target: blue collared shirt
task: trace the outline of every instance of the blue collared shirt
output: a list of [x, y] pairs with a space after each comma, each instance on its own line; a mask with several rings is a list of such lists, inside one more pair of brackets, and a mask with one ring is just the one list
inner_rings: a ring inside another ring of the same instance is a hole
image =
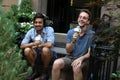
[[[54, 46], [54, 38], [55, 40], [54, 35], [54, 29], [52, 27], [48, 26], [46, 27], [44, 27], [41, 34], [42, 40], [43, 42], [41, 43], [51, 42]], [[31, 41], [34, 42], [35, 41], [35, 37], [38, 35], [35, 28], [33, 28], [29, 30], [26, 34], [24, 38], [21, 43], [22, 44], [27, 44]], [[54, 47], [50, 48], [53, 49], [53, 48]]]
[[[94, 34], [95, 32], [91, 30], [87, 30], [85, 34], [82, 36], [78, 36], [78, 37], [75, 44], [73, 49], [71, 53], [71, 57], [72, 56], [76, 58], [82, 56], [87, 53], [89, 47], [91, 47], [93, 39]], [[72, 29], [70, 29], [67, 34], [67, 38], [66, 42], [69, 43], [72, 41], [73, 33], [74, 35], [74, 30]]]

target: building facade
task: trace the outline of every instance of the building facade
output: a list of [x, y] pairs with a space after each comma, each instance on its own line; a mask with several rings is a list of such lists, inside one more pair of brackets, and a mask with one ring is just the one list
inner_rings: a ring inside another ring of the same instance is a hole
[[[53, 21], [53, 27], [56, 33], [57, 32], [66, 33], [70, 27], [70, 24], [75, 22], [77, 21], [77, 17], [79, 13], [80, 10], [84, 8], [84, 9], [88, 9], [92, 12], [93, 18], [94, 19], [98, 17], [100, 17], [100, 13], [101, 7], [97, 6], [89, 6], [88, 3], [92, 0], [32, 0], [33, 6], [34, 11], [36, 12], [40, 12], [47, 15], [49, 18], [49, 19]], [[10, 10], [10, 6], [11, 4], [15, 4], [20, 5], [21, 0], [3, 0], [2, 5], [5, 11], [6, 10]]]

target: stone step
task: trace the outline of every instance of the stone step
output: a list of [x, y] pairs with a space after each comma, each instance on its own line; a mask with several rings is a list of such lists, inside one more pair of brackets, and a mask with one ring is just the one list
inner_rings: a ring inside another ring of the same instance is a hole
[[55, 47], [55, 50], [57, 54], [61, 54], [66, 55], [67, 53], [65, 48]]

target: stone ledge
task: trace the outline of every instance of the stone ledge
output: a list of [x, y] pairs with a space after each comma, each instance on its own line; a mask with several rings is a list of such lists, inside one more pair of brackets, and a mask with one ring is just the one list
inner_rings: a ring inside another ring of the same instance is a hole
[[67, 34], [65, 33], [55, 33], [55, 42], [66, 43], [66, 38]]
[[55, 52], [58, 54], [56, 55], [62, 56], [60, 55], [65, 56], [67, 53], [65, 48], [66, 46], [66, 35], [68, 34], [64, 33], [55, 33], [55, 42], [54, 46]]
[[65, 48], [58, 47], [54, 47], [56, 53], [59, 54], [66, 55], [67, 53]]

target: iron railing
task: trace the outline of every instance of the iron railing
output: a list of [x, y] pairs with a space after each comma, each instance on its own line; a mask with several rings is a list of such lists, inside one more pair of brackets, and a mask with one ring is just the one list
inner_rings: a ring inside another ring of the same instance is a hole
[[112, 80], [111, 76], [114, 71], [115, 73], [117, 66], [118, 54], [116, 53], [114, 53], [114, 49], [112, 47], [108, 46], [102, 46], [96, 47], [95, 44], [92, 48], [91, 53], [90, 62], [89, 69], [88, 80]]

